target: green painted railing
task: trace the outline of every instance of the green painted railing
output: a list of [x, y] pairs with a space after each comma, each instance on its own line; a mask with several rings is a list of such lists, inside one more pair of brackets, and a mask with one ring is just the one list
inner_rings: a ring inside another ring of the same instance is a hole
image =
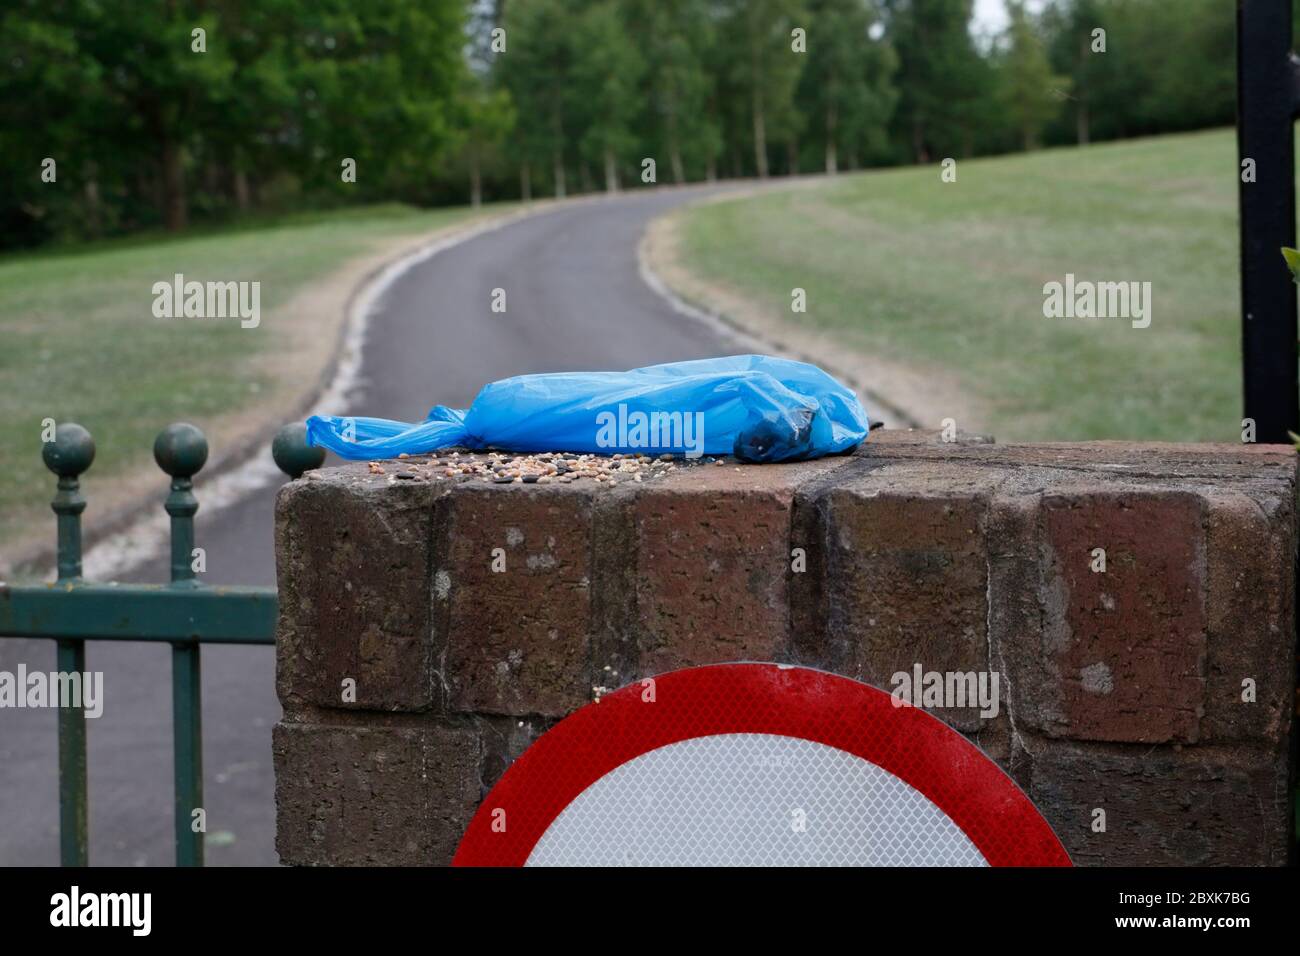
[[[204, 643], [273, 644], [277, 607], [275, 588], [205, 586], [195, 578], [193, 518], [199, 507], [193, 492], [193, 478], [207, 461], [208, 444], [200, 429], [188, 424], [174, 424], [161, 431], [154, 445], [154, 459], [172, 481], [164, 506], [171, 519], [171, 584], [95, 584], [82, 579], [81, 515], [87, 506], [78, 481], [94, 460], [94, 439], [78, 424], [57, 425], [53, 439], [43, 447], [43, 461], [58, 477], [58, 489], [52, 504], [58, 525], [57, 580], [51, 584], [11, 585], [0, 582], [0, 637], [47, 637], [57, 641], [57, 668], [61, 674], [86, 673], [86, 640], [164, 641], [171, 644], [175, 790], [174, 817], [177, 866], [202, 866], [204, 858], [204, 831], [195, 825], [195, 812], [203, 808], [200, 645]], [[59, 707], [59, 762], [60, 854], [64, 866], [86, 866], [88, 859], [86, 728], [83, 704]], [[307, 447], [303, 424], [282, 428], [271, 448], [277, 465], [293, 479], [324, 462], [324, 449]]]

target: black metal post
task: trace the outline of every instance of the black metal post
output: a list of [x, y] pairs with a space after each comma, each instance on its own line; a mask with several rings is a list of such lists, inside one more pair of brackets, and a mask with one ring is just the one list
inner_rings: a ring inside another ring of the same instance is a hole
[[1291, 0], [1237, 0], [1238, 121], [1241, 275], [1243, 330], [1244, 417], [1254, 420], [1258, 442], [1288, 442], [1288, 431], [1300, 432], [1300, 383], [1297, 366], [1297, 292], [1279, 249], [1296, 244], [1293, 123], [1297, 112], [1298, 61], [1291, 52], [1292, 20]]

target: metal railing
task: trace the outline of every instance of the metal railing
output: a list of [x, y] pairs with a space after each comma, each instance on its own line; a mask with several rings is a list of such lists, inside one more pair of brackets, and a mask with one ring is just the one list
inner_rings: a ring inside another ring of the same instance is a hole
[[1258, 442], [1288, 443], [1288, 432], [1300, 432], [1300, 377], [1297, 366], [1297, 291], [1279, 250], [1295, 245], [1296, 229], [1294, 145], [1294, 122], [1300, 107], [1300, 61], [1292, 51], [1292, 0], [1237, 0], [1237, 61], [1239, 184], [1244, 416], [1255, 421]]
[[[159, 434], [154, 445], [154, 459], [172, 481], [163, 507], [170, 516], [171, 584], [95, 584], [82, 578], [81, 514], [87, 506], [78, 481], [94, 460], [94, 439], [78, 424], [56, 425], [54, 440], [44, 444], [44, 464], [58, 476], [58, 489], [52, 504], [58, 526], [57, 579], [52, 584], [0, 584], [0, 637], [53, 638], [57, 643], [57, 671], [62, 675], [84, 675], [86, 640], [158, 641], [171, 643], [175, 790], [174, 817], [177, 866], [202, 866], [204, 858], [204, 828], [195, 825], [195, 813], [203, 807], [200, 646], [204, 643], [274, 644], [278, 601], [274, 587], [206, 587], [195, 578], [193, 518], [199, 507], [193, 491], [193, 478], [207, 461], [208, 443], [199, 428], [188, 424], [171, 424]], [[63, 866], [85, 866], [88, 861], [88, 796], [84, 700], [65, 706], [58, 702], [60, 855]], [[284, 427], [273, 443], [273, 456], [283, 472], [294, 478], [324, 462], [324, 449], [307, 447], [303, 424]]]

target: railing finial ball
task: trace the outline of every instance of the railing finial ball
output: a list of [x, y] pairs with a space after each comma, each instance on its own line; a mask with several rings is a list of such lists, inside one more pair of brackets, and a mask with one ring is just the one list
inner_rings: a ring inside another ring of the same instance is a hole
[[284, 426], [277, 433], [272, 444], [272, 456], [279, 469], [293, 479], [299, 478], [304, 472], [320, 467], [325, 459], [325, 448], [308, 446], [306, 425], [302, 422], [296, 422]]
[[155, 460], [163, 471], [174, 478], [190, 478], [202, 468], [208, 457], [208, 443], [202, 431], [194, 425], [186, 423], [173, 423], [162, 430], [156, 438], [153, 451]]
[[89, 432], [79, 424], [69, 422], [56, 425], [54, 440], [43, 444], [42, 457], [45, 465], [50, 471], [63, 478], [76, 478], [90, 468], [95, 456], [95, 444]]

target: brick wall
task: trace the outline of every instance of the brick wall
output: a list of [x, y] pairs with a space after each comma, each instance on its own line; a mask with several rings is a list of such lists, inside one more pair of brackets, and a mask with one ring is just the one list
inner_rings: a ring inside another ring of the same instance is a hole
[[[480, 799], [528, 743], [598, 692], [679, 667], [737, 660], [792, 662], [829, 670], [885, 688], [898, 671], [994, 671], [1000, 676], [1001, 712], [989, 719], [972, 709], [934, 710], [997, 761], [1035, 801], [1078, 864], [1281, 864], [1287, 856], [1295, 678], [1296, 454], [1281, 446], [1086, 444], [1004, 445], [908, 432], [876, 434], [856, 456], [783, 466], [697, 465], [647, 483], [499, 484], [427, 476], [419, 460], [329, 469], [284, 486], [276, 508], [280, 596], [277, 685], [285, 716], [275, 731], [279, 854], [290, 864], [440, 864], [448, 861]], [[496, 548], [505, 549], [506, 572], [491, 570]]]

